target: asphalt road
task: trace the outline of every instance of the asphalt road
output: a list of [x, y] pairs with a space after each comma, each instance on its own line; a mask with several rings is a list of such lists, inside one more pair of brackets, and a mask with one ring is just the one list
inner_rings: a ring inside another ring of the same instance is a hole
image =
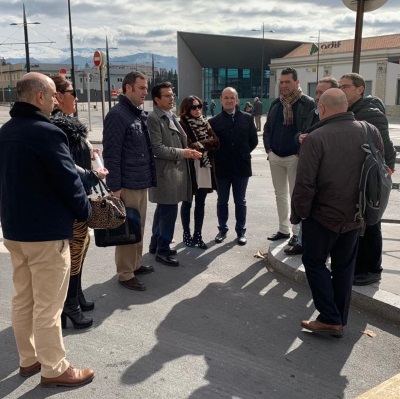
[[[234, 223], [231, 216], [229, 238], [222, 244], [214, 244], [213, 239], [217, 232], [215, 211], [216, 193], [209, 195], [206, 204], [206, 217], [203, 235], [210, 248], [205, 251], [183, 247], [181, 225], [178, 219], [175, 236], [181, 267], [172, 268], [156, 263], [152, 255], [145, 254], [143, 263], [155, 265], [155, 273], [141, 278], [148, 288], [145, 292], [130, 292], [116, 283], [113, 248], [97, 248], [91, 243], [84, 269], [85, 294], [96, 301], [96, 309], [89, 313], [94, 319], [94, 327], [87, 331], [68, 329], [64, 331], [68, 359], [77, 367], [88, 366], [95, 370], [96, 376], [92, 383], [78, 389], [46, 389], [40, 387], [38, 375], [25, 380], [18, 375], [18, 360], [12, 331], [10, 314], [12, 289], [10, 257], [0, 245], [0, 398], [73, 398], [208, 399], [306, 399], [354, 398], [398, 373], [400, 368], [400, 327], [352, 306], [344, 339], [319, 338], [301, 330], [300, 321], [316, 315], [309, 289], [266, 269], [263, 261], [254, 257], [257, 251], [266, 252], [268, 234], [276, 231], [277, 221], [275, 202], [269, 169], [261, 144], [253, 153], [254, 176], [250, 180], [248, 192], [248, 245], [240, 247], [235, 244]], [[154, 207], [149, 204], [147, 226], [151, 224]], [[362, 333], [366, 329], [373, 331], [377, 336], [372, 338]], [[145, 249], [149, 243], [149, 228], [144, 237]]]

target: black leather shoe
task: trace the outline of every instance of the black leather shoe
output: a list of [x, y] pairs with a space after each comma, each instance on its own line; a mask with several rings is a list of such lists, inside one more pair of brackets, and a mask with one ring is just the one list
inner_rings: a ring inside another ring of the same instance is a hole
[[155, 258], [156, 261], [164, 264], [168, 266], [170, 266], [174, 267], [179, 266], [179, 264], [178, 260], [171, 255], [165, 255], [157, 254]]
[[148, 274], [154, 272], [154, 267], [150, 265], [148, 266], [141, 265], [138, 269], [134, 271], [134, 273], [135, 275], [140, 274]]
[[297, 244], [297, 237], [298, 239], [297, 235], [293, 235], [288, 242], [289, 247], [290, 246], [293, 246]]
[[[152, 247], [149, 247], [149, 253], [152, 254], [156, 254], [156, 248]], [[170, 249], [170, 255], [172, 255], [172, 256], [177, 254], [177, 250], [175, 249]]]
[[380, 281], [381, 279], [381, 273], [375, 273], [370, 272], [366, 273], [363, 273], [355, 275], [353, 281], [353, 285], [358, 286], [363, 286], [372, 284]]
[[146, 290], [146, 288], [144, 284], [136, 277], [134, 277], [130, 279], [125, 281], [120, 281], [119, 279], [119, 284], [120, 284], [124, 287], [131, 290], [142, 291]]
[[219, 232], [215, 238], [215, 242], [217, 243], [221, 243], [226, 239], [227, 235], [226, 231], [225, 233]]
[[291, 256], [295, 255], [299, 255], [303, 253], [302, 246], [298, 244], [295, 244], [295, 245], [289, 248], [284, 249], [284, 253]]
[[288, 239], [290, 236], [290, 234], [285, 234], [278, 231], [278, 232], [269, 237], [266, 238], [271, 241], [275, 241], [284, 239]]
[[237, 239], [238, 245], [244, 246], [242, 245], [246, 245], [247, 241], [246, 236], [244, 235], [240, 236], [239, 235]]

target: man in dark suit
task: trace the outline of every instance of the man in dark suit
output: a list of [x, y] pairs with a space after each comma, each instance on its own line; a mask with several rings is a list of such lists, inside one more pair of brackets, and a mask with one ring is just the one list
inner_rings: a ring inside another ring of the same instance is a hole
[[219, 150], [215, 152], [215, 168], [218, 192], [217, 211], [219, 232], [215, 238], [215, 242], [220, 243], [225, 239], [228, 231], [228, 203], [231, 186], [233, 194], [235, 205], [236, 224], [235, 228], [239, 245], [244, 245], [248, 242], [245, 235], [246, 231], [246, 191], [249, 179], [252, 174], [251, 163], [251, 153], [256, 147], [258, 143], [257, 131], [250, 114], [240, 111], [237, 106], [239, 102], [237, 91], [231, 87], [227, 87], [222, 92], [220, 98], [222, 109], [221, 113], [210, 119], [210, 124], [213, 130], [220, 140], [220, 146]]
[[149, 114], [147, 123], [156, 164], [157, 186], [149, 189], [149, 201], [158, 204], [154, 213], [150, 251], [156, 254], [156, 261], [169, 266], [178, 266], [180, 262], [173, 256], [177, 253], [169, 247], [173, 237], [178, 208], [178, 203], [185, 200], [190, 202], [192, 197], [190, 173], [187, 159], [200, 159], [203, 153], [187, 148], [187, 138], [185, 133], [172, 110], [174, 106], [174, 99], [173, 88], [170, 82], [163, 82], [153, 87], [152, 92], [154, 111]]

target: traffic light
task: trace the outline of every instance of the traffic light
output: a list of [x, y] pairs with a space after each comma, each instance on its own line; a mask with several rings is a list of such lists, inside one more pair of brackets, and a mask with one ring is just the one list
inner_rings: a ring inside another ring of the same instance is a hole
[[9, 84], [8, 88], [8, 92], [11, 92], [12, 90], [12, 88]]

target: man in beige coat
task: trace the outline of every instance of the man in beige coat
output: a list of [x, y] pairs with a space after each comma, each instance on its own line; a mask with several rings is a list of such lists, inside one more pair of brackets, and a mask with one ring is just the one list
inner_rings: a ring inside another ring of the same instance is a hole
[[169, 266], [178, 266], [179, 262], [174, 256], [177, 252], [170, 249], [170, 244], [173, 238], [174, 230], [178, 209], [178, 203], [182, 201], [190, 201], [192, 196], [190, 173], [187, 158], [199, 159], [202, 154], [195, 150], [187, 148], [187, 137], [171, 110], [174, 106], [174, 96], [171, 83], [163, 82], [153, 87], [152, 92], [154, 111], [149, 114], [147, 123], [156, 164], [157, 186], [149, 190], [149, 201], [157, 204], [153, 221], [152, 234], [149, 251], [156, 254], [156, 261]]

